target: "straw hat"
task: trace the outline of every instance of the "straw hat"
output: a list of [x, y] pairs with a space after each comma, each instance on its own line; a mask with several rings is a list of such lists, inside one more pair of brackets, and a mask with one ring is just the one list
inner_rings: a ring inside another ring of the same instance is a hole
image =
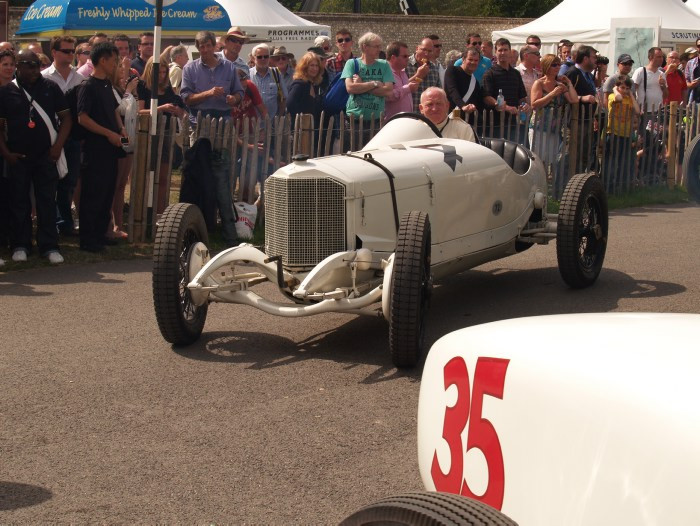
[[250, 40], [250, 38], [245, 32], [241, 30], [241, 28], [237, 26], [232, 26], [227, 33], [227, 36], [232, 36], [240, 39], [246, 41]]

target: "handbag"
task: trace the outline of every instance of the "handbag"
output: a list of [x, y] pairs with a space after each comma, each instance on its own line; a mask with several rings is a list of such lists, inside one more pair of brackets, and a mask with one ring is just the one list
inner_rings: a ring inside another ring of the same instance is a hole
[[[323, 99], [323, 110], [330, 114], [337, 114], [345, 110], [349, 98], [344, 79], [342, 78], [342, 71], [337, 73], [331, 81], [327, 92]], [[357, 59], [353, 57], [355, 74], [359, 74], [359, 65]]]

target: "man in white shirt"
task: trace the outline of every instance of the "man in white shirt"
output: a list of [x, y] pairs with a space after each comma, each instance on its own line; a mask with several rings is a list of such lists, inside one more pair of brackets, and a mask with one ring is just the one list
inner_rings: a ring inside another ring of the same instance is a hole
[[420, 113], [429, 119], [437, 128], [440, 131], [443, 138], [450, 138], [476, 142], [476, 136], [471, 126], [460, 118], [451, 118], [448, 116], [449, 104], [445, 91], [437, 87], [428, 87], [421, 95], [419, 107]]
[[[81, 160], [81, 149], [80, 142], [69, 137], [64, 144], [64, 149], [68, 170], [67, 175], [58, 182], [56, 193], [56, 202], [59, 213], [57, 220], [60, 233], [64, 235], [76, 235], [71, 209], [73, 195], [79, 176]], [[54, 36], [50, 44], [53, 64], [41, 72], [43, 76], [55, 82], [60, 88], [64, 94], [70, 89], [82, 83], [86, 78], [78, 72], [72, 64], [75, 57], [76, 39], [70, 36]], [[77, 126], [77, 122], [72, 125]]]
[[658, 109], [663, 103], [664, 98], [668, 98], [668, 90], [664, 72], [660, 69], [665, 57], [663, 51], [658, 47], [651, 47], [648, 52], [649, 63], [645, 67], [641, 67], [636, 70], [632, 77], [634, 84], [634, 90], [636, 97], [638, 103], [643, 112], [650, 112], [654, 109]]
[[533, 45], [528, 45], [521, 48], [519, 54], [521, 63], [514, 69], [518, 70], [521, 75], [527, 94], [527, 104], [530, 104], [531, 88], [534, 83], [539, 77], [538, 69], [540, 68], [540, 59], [541, 57], [539, 49]]

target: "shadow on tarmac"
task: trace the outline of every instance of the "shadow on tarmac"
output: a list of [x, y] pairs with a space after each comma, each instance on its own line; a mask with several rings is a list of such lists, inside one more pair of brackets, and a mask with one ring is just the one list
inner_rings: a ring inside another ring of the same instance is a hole
[[0, 481], [0, 511], [9, 511], [36, 505], [46, 501], [52, 498], [52, 492], [44, 487], [28, 484], [4, 481]]
[[[425, 348], [429, 349], [436, 340], [452, 331], [470, 326], [511, 318], [556, 314], [599, 312], [617, 311], [621, 299], [628, 299], [669, 296], [685, 292], [685, 287], [675, 283], [637, 280], [624, 273], [605, 268], [595, 286], [580, 290], [569, 289], [563, 282], [556, 267], [523, 270], [506, 268], [498, 268], [485, 271], [473, 270], [441, 280], [434, 289], [427, 322]], [[172, 347], [176, 353], [186, 358], [206, 361], [247, 364], [249, 369], [263, 369], [283, 366], [310, 359], [332, 360], [346, 365], [349, 369], [361, 364], [375, 365], [377, 369], [362, 381], [368, 384], [408, 377], [418, 382], [422, 364], [411, 370], [398, 370], [393, 366], [388, 350], [388, 325], [383, 319], [364, 316], [357, 316], [334, 329], [321, 332], [302, 340], [264, 333], [243, 331], [219, 332], [204, 332], [199, 341], [189, 347]]]

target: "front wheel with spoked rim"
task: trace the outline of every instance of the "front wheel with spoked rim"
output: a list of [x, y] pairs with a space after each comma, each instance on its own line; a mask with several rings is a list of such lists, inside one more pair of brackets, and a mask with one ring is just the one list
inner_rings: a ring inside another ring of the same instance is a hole
[[593, 285], [600, 273], [606, 251], [608, 235], [608, 209], [607, 198], [600, 178], [593, 173], [576, 174], [566, 186], [560, 205], [557, 224], [557, 257], [560, 273], [564, 281], [573, 288], [581, 288]]
[[193, 260], [193, 251], [208, 243], [208, 234], [203, 216], [195, 204], [178, 203], [168, 207], [163, 214], [156, 236], [154, 247], [152, 279], [154, 307], [159, 328], [165, 340], [176, 345], [188, 345], [197, 340], [201, 334], [206, 320], [208, 304], [197, 305], [193, 300], [187, 285], [192, 278], [190, 265]]

